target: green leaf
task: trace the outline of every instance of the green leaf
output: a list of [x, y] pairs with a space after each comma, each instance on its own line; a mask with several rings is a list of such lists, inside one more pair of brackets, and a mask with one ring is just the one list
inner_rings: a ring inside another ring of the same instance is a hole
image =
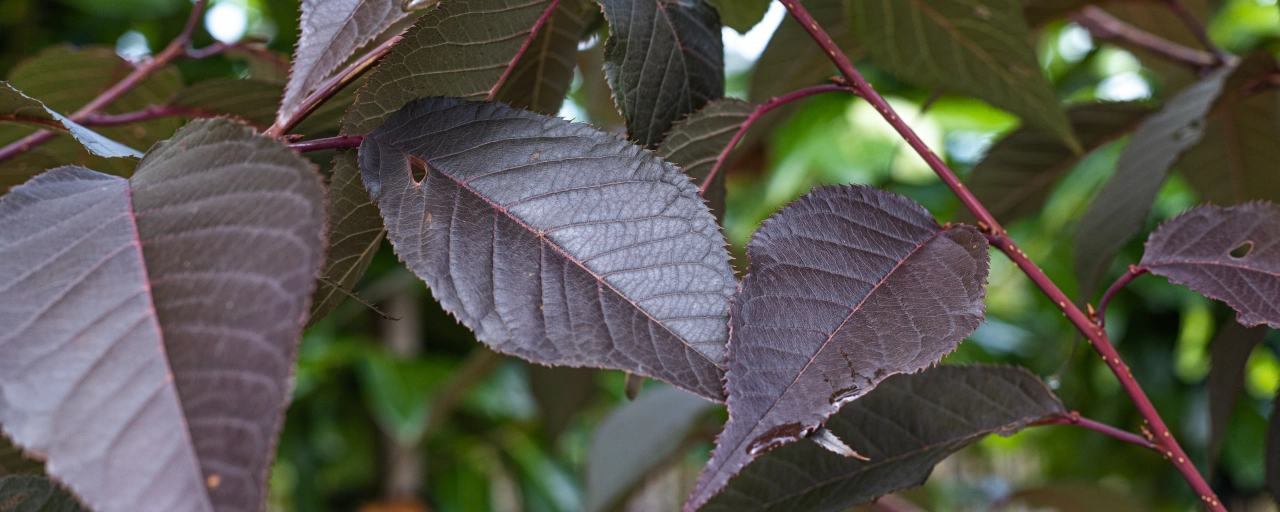
[[[679, 166], [700, 188], [712, 169], [727, 163], [720, 160], [722, 155], [727, 156], [728, 147], [749, 117], [756, 112], [758, 106], [734, 98], [723, 98], [712, 102], [698, 112], [675, 124], [671, 132], [659, 147], [658, 153], [660, 157]], [[722, 221], [725, 207], [725, 169], [721, 168], [703, 195], [717, 219]]]
[[[1041, 210], [1054, 186], [1084, 157], [1084, 153], [1076, 153], [1055, 134], [1035, 126], [1023, 126], [994, 145], [974, 168], [967, 184], [971, 191], [1002, 224], [1036, 214]], [[1075, 106], [1068, 110], [1067, 115], [1085, 151], [1091, 151], [1108, 143], [1133, 130], [1142, 119], [1151, 112], [1150, 108], [1138, 103], [1096, 103]], [[965, 212], [964, 216], [972, 220], [972, 215]]]
[[1215, 103], [1205, 121], [1203, 137], [1198, 144], [1186, 151], [1176, 165], [1200, 198], [1224, 206], [1257, 199], [1280, 201], [1280, 129], [1280, 93], [1275, 88], [1256, 82], [1261, 78], [1280, 71], [1273, 56], [1267, 50], [1248, 54], [1223, 87], [1223, 94]]
[[602, 372], [594, 368], [550, 367], [531, 363], [528, 367], [529, 388], [538, 406], [546, 438], [553, 447], [557, 439], [569, 426], [574, 417], [581, 411], [588, 406], [598, 393], [597, 379]]
[[389, 116], [410, 101], [429, 96], [446, 96], [485, 100], [501, 87], [501, 81], [515, 65], [523, 50], [534, 38], [533, 28], [553, 5], [551, 0], [444, 0], [434, 9], [420, 17], [368, 78], [343, 120], [342, 134], [364, 134], [377, 127]]
[[[1280, 501], [1280, 414], [1273, 413], [1270, 418], [1266, 436], [1266, 485], [1267, 489], [1275, 500]], [[1280, 411], [1280, 393], [1278, 393], [1272, 407], [1272, 411]]]
[[644, 146], [655, 147], [670, 130], [672, 124], [724, 94], [723, 48], [720, 24], [715, 10], [703, 0], [600, 0], [611, 33], [605, 44], [604, 63], [606, 74], [618, 108], [627, 122], [628, 137]]
[[[311, 326], [326, 316], [348, 297], [344, 291], [351, 291], [363, 276], [379, 247], [386, 231], [377, 208], [370, 200], [359, 173], [356, 149], [338, 150], [333, 158], [333, 169], [328, 188], [326, 214], [328, 221], [328, 234], [325, 261], [320, 274], [324, 279], [319, 282], [312, 298], [312, 311], [306, 326]], [[333, 284], [340, 286], [342, 290], [336, 289]]]
[[642, 482], [645, 476], [671, 457], [682, 444], [699, 419], [716, 405], [697, 396], [671, 387], [664, 387], [641, 395], [636, 401], [625, 403], [615, 409], [596, 427], [588, 453], [586, 475], [586, 512], [602, 512], [611, 509], [628, 495], [632, 489]]
[[761, 21], [769, 8], [770, 0], [709, 0], [719, 13], [719, 17], [723, 24], [732, 28], [740, 34], [744, 34]]
[[124, 157], [141, 158], [142, 153], [107, 138], [83, 126], [48, 108], [41, 102], [25, 95], [6, 82], [0, 81], [0, 120], [25, 121], [48, 122], [60, 124], [65, 129], [92, 154], [109, 158], [120, 158]]
[[402, 444], [413, 445], [419, 442], [425, 432], [432, 409], [432, 397], [450, 372], [452, 365], [441, 361], [426, 359], [402, 360], [384, 351], [378, 350], [368, 350], [363, 355], [358, 373], [365, 402], [369, 405], [374, 419], [382, 429]]
[[248, 79], [213, 79], [200, 82], [180, 90], [169, 103], [169, 106], [231, 116], [263, 129], [271, 125], [275, 117], [283, 89], [280, 85], [260, 80]]
[[1141, 228], [1170, 168], [1180, 154], [1196, 144], [1203, 134], [1204, 117], [1216, 100], [1232, 70], [1225, 67], [1170, 99], [1160, 111], [1150, 116], [1138, 127], [1118, 161], [1115, 173], [1090, 204], [1077, 229], [1075, 270], [1082, 297], [1090, 297], [1107, 271], [1114, 256]]
[[792, 443], [766, 452], [735, 477], [722, 492], [699, 510], [706, 512], [784, 511], [839, 511], [889, 493], [923, 484], [936, 463], [989, 434], [1011, 435], [1034, 421], [1066, 413], [1062, 404], [1038, 378], [1022, 368], [979, 365], [954, 366], [946, 365], [915, 374], [897, 375], [885, 379], [872, 392], [850, 403], [827, 421], [825, 427], [870, 461], [841, 457], [810, 442]]
[[[770, 99], [807, 86], [819, 84], [838, 73], [829, 58], [800, 24], [788, 15], [782, 21], [755, 65], [750, 79], [749, 100], [755, 103], [764, 103]], [[808, 0], [802, 4], [824, 29], [840, 49], [853, 61], [864, 56], [865, 51], [851, 30], [842, 0]]]
[[92, 512], [87, 508], [81, 505], [72, 495], [55, 483], [44, 476], [32, 475], [0, 476], [0, 510], [7, 512]]
[[947, 89], [978, 98], [1021, 117], [1027, 122], [1051, 131], [1078, 152], [1079, 147], [1052, 87], [1041, 71], [1018, 0], [848, 0], [853, 28], [879, 66], [900, 77], [922, 87]]
[[549, 115], [557, 115], [572, 81], [579, 41], [589, 34], [589, 30], [599, 17], [599, 7], [589, 0], [561, 0], [558, 5], [502, 85], [495, 98], [518, 108], [522, 108]]

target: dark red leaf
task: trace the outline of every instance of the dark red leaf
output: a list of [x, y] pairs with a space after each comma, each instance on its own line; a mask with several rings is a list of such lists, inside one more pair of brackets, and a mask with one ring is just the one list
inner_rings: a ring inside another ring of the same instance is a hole
[[[493, 103], [477, 103], [451, 98], [428, 98], [411, 103], [366, 137], [360, 149], [360, 167], [367, 189], [378, 204], [397, 254], [430, 286], [436, 298], [493, 349], [544, 364], [614, 368], [665, 380], [714, 400], [724, 400], [720, 380], [727, 329], [728, 299], [736, 285], [722, 234], [695, 187], [676, 168], [639, 147], [586, 126]], [[421, 184], [413, 182], [411, 161], [425, 162], [427, 173]]]
[[626, 120], [629, 138], [645, 146], [656, 146], [666, 135], [674, 122], [698, 110], [709, 101], [724, 96], [724, 55], [719, 18], [714, 8], [703, 0], [599, 0], [611, 31], [605, 45], [605, 71], [617, 105]]
[[202, 120], [191, 123], [147, 154], [130, 181], [77, 167], [58, 168], [38, 176], [1, 199], [0, 203], [0, 324], [14, 327], [0, 335], [0, 393], [0, 425], [16, 444], [47, 461], [47, 470], [98, 511], [260, 509], [266, 496], [266, 479], [282, 418], [297, 343], [322, 248], [323, 188], [311, 165], [279, 143], [228, 120]]
[[763, 452], [806, 436], [846, 403], [862, 396], [891, 374], [916, 372], [933, 364], [956, 347], [983, 319], [985, 287], [989, 261], [986, 238], [968, 225], [943, 229], [924, 208], [905, 197], [865, 186], [818, 188], [764, 222], [748, 246], [749, 271], [732, 303], [730, 352], [727, 377], [729, 420], [686, 508], [695, 509], [719, 491], [741, 468]]
[[1216, 463], [1228, 422], [1244, 383], [1246, 363], [1253, 350], [1266, 336], [1268, 328], [1261, 326], [1247, 328], [1236, 322], [1230, 322], [1220, 329], [1211, 343], [1210, 368], [1206, 382], [1209, 406], [1209, 461], [1211, 468]]
[[1265, 323], [1273, 328], [1280, 328], [1280, 207], [1267, 202], [1254, 202], [1227, 208], [1208, 205], [1195, 208], [1164, 223], [1150, 235], [1141, 264], [1155, 274], [1166, 277], [1172, 282], [1185, 285], [1209, 297], [1224, 301], [1239, 312], [1238, 321], [1245, 326], [1254, 326]]
[[[733, 98], [723, 98], [712, 102], [697, 112], [676, 123], [659, 148], [658, 154], [664, 159], [678, 165], [701, 187], [714, 168], [728, 164], [719, 160], [735, 136], [750, 116], [757, 111], [758, 106]], [[723, 219], [726, 195], [724, 180], [726, 172], [721, 167], [704, 195], [717, 219]]]
[[841, 457], [809, 442], [790, 444], [764, 454], [729, 482], [725, 490], [700, 509], [704, 512], [789, 511], [840, 511], [894, 491], [922, 485], [936, 463], [989, 434], [1010, 435], [1037, 420], [1066, 413], [1061, 403], [1039, 379], [1022, 368], [977, 365], [967, 366], [945, 365], [916, 374], [889, 377], [867, 395], [843, 408], [826, 423], [826, 427], [870, 460]]

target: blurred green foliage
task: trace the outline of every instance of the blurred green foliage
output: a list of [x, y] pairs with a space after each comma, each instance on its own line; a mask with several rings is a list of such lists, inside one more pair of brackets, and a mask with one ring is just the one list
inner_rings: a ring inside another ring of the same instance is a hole
[[[429, 292], [384, 245], [357, 293], [402, 317], [392, 322], [352, 299], [304, 335], [294, 391], [272, 476], [271, 510], [306, 512], [398, 510], [569, 512], [583, 507], [586, 459], [593, 429], [609, 411], [625, 402], [621, 372], [549, 370], [490, 353], [431, 300]], [[806, 99], [798, 109], [784, 111], [760, 147], [741, 157], [730, 173], [726, 232], [741, 268], [750, 233], [780, 206], [821, 183], [868, 183], [901, 193], [925, 205], [942, 221], [952, 220], [959, 203], [867, 104], [851, 97], [829, 94]], [[987, 510], [1031, 496], [1052, 496], [1077, 483], [1095, 493], [1124, 495], [1157, 510], [1190, 510], [1198, 500], [1168, 463], [1154, 454], [1083, 429], [1048, 427], [983, 441], [940, 466], [925, 487], [904, 494], [930, 510]], [[1228, 307], [1155, 277], [1143, 277], [1121, 293], [1107, 313], [1107, 327], [1137, 378], [1202, 470], [1209, 467], [1205, 377], [1209, 365], [1207, 344], [1219, 327], [1235, 319]], [[986, 322], [947, 362], [977, 361], [1024, 365], [1050, 382], [1067, 406], [1093, 419], [1136, 431], [1143, 423], [1113, 377], [1056, 309], [1003, 257], [993, 257]], [[22, 59], [54, 44], [125, 46], [142, 41], [155, 52], [181, 30], [190, 3], [185, 0], [0, 0], [0, 76]], [[895, 81], [864, 60], [858, 64], [909, 123], [963, 178], [991, 143], [1018, 126], [1017, 118], [971, 99], [920, 89]], [[1076, 26], [1058, 22], [1040, 29], [1038, 48], [1045, 72], [1069, 103], [1138, 93], [1156, 105], [1172, 92], [1158, 73], [1126, 51], [1093, 42]], [[1273, 332], [1248, 360], [1245, 393], [1237, 405], [1211, 482], [1232, 510], [1275, 508], [1262, 494], [1264, 438], [1271, 400], [1280, 384], [1280, 336]], [[1011, 236], [1070, 296], [1076, 290], [1071, 261], [1074, 228], [1089, 201], [1114, 168], [1123, 139], [1083, 159], [1056, 190], [1041, 214], [1007, 226]], [[1207, 24], [1214, 40], [1230, 51], [1274, 45], [1280, 33], [1280, 10], [1273, 0], [1225, 0]], [[636, 511], [678, 502], [707, 455], [723, 409], [697, 428], [667, 471], [649, 478], [633, 502]], [[266, 37], [270, 49], [287, 53], [295, 46], [297, 0], [214, 0], [246, 10], [250, 35]], [[252, 63], [234, 55], [178, 63], [186, 82], [246, 76]], [[1163, 190], [1146, 228], [1200, 201], [1176, 174]], [[566, 112], [604, 127], [617, 122], [599, 113], [580, 72]], [[1113, 277], [1141, 257], [1143, 236], [1132, 241], [1114, 262]], [[730, 92], [745, 97], [748, 70], [729, 77]], [[412, 499], [395, 510], [385, 498], [402, 493], [405, 474]], [[203, 29], [194, 40], [198, 48], [214, 41]], [[407, 330], [409, 345], [392, 343]]]

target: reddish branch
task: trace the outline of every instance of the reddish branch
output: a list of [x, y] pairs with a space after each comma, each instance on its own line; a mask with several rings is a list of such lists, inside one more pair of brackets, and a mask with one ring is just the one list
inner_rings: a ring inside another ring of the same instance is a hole
[[1166, 0], [1166, 3], [1173, 12], [1178, 16], [1197, 39], [1203, 47], [1213, 53], [1220, 63], [1224, 54], [1211, 40], [1204, 26], [1186, 6], [1181, 0]]
[[[197, 0], [193, 6], [192, 11], [182, 32], [157, 55], [139, 66], [123, 79], [113, 85], [68, 117], [75, 122], [80, 123], [90, 116], [121, 97], [155, 72], [167, 65], [177, 57], [184, 54], [208, 0]], [[40, 145], [56, 137], [56, 132], [41, 130], [0, 149], [0, 161], [4, 161], [30, 149]]]
[[1127, 271], [1114, 283], [1107, 289], [1099, 302], [1098, 308], [1094, 314], [1096, 317], [1096, 323], [1100, 326], [1105, 326], [1105, 312], [1108, 305], [1112, 298], [1124, 287], [1138, 277], [1149, 272], [1148, 268], [1130, 265]]
[[329, 149], [350, 148], [358, 147], [363, 140], [363, 136], [359, 135], [350, 136], [343, 135], [335, 137], [296, 142], [288, 144], [290, 148], [298, 152], [304, 152], [317, 151]]
[[1087, 6], [1070, 18], [1091, 33], [1093, 37], [1112, 42], [1127, 48], [1147, 51], [1172, 61], [1189, 66], [1198, 70], [1219, 66], [1223, 60], [1217, 55], [1183, 46], [1124, 22], [1095, 6]]
[[776, 97], [761, 105], [748, 117], [717, 158], [708, 175], [704, 178], [700, 188], [700, 193], [705, 196], [711, 182], [726, 161], [731, 151], [735, 147], [755, 121], [768, 112], [785, 104], [813, 95], [827, 92], [842, 91], [856, 93], [853, 89], [844, 85], [829, 84], [806, 88], [789, 93], [780, 97]]
[[1100, 422], [1081, 417], [1078, 412], [1072, 411], [1068, 415], [1040, 421], [1030, 424], [1030, 426], [1063, 425], [1070, 425], [1084, 428], [1095, 431], [1125, 442], [1133, 444], [1162, 453], [1158, 446], [1150, 439]]
[[391, 48], [403, 38], [402, 34], [390, 38], [368, 52], [352, 63], [346, 68], [331, 77], [320, 85], [300, 103], [288, 119], [277, 119], [276, 123], [264, 133], [270, 137], [279, 137], [289, 131], [335, 94], [356, 80], [375, 65], [390, 52]]
[[812, 37], [835, 64], [848, 83], [886, 119], [912, 148], [916, 150], [942, 180], [978, 220], [979, 228], [992, 235], [993, 245], [1008, 257], [1047, 295], [1086, 338], [1118, 378], [1123, 388], [1154, 432], [1158, 450], [1168, 458], [1201, 498], [1207, 508], [1216, 512], [1227, 511], [1174, 438], [1156, 410], [1114, 348], [1104, 330], [1096, 324], [1067, 297], [1027, 256], [1010, 238], [997, 221], [944, 163], [896, 113], [857, 70], [828, 35], [797, 0], [780, 0], [792, 16]]

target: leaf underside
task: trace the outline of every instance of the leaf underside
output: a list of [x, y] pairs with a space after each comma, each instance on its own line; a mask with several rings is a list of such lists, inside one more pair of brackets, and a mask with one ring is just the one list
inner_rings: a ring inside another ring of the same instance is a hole
[[301, 4], [300, 33], [290, 75], [279, 110], [279, 118], [286, 119], [294, 114], [307, 95], [313, 91], [358, 48], [365, 45], [407, 14], [399, 0], [304, 0]]
[[[451, 98], [428, 98], [411, 103], [364, 139], [359, 156], [364, 182], [380, 209], [396, 252], [409, 268], [426, 281], [441, 304], [493, 349], [545, 364], [613, 368], [664, 380], [714, 400], [723, 400], [720, 379], [727, 329], [728, 298], [736, 285], [722, 234], [695, 187], [674, 167], [641, 148], [588, 127], [494, 103], [477, 103]], [[420, 185], [412, 181], [411, 156], [426, 164], [426, 177]]]
[[841, 457], [811, 443], [793, 443], [764, 454], [728, 483], [727, 488], [699, 510], [706, 512], [787, 511], [801, 510], [814, 512], [839, 511], [890, 493], [922, 484], [939, 461], [993, 432], [1007, 436], [1035, 421], [1066, 413], [1062, 404], [1038, 378], [1021, 368], [979, 365], [953, 366], [946, 365], [919, 374], [891, 376], [862, 398], [848, 405], [828, 420], [825, 426], [870, 461]]
[[1137, 129], [1117, 162], [1115, 173], [1090, 204], [1077, 229], [1075, 271], [1083, 297], [1090, 297], [1106, 273], [1115, 254], [1140, 230], [1159, 191], [1166, 179], [1170, 168], [1181, 153], [1197, 143], [1203, 134], [1204, 117], [1218, 96], [1231, 69], [1223, 69], [1188, 88], [1169, 100], [1160, 111], [1146, 118]]
[[[1039, 213], [1056, 184], [1085, 155], [1076, 153], [1055, 134], [1035, 126], [1023, 126], [991, 147], [981, 162], [974, 167], [966, 186], [999, 222], [1006, 223]], [[1067, 114], [1084, 150], [1088, 152], [1112, 141], [1136, 127], [1140, 120], [1151, 112], [1150, 108], [1138, 103], [1109, 103], [1103, 102], [1072, 107]], [[962, 215], [971, 221], [972, 215], [966, 213]]]
[[1280, 329], [1280, 206], [1262, 201], [1225, 208], [1209, 205], [1199, 207], [1184, 213], [1162, 224], [1149, 237], [1141, 265], [1175, 283], [1183, 284], [1207, 296], [1225, 302], [1238, 312], [1238, 322], [1246, 326], [1264, 324]]
[[[757, 110], [757, 105], [731, 98], [722, 98], [711, 102], [699, 111], [676, 124], [659, 148], [658, 155], [667, 161], [680, 166], [700, 188], [736, 134], [747, 120]], [[704, 195], [717, 219], [723, 219], [726, 195], [724, 180], [725, 174], [723, 167], [717, 173]]]
[[979, 98], [1050, 131], [1073, 147], [1078, 147], [1052, 86], [1042, 73], [1030, 41], [1029, 29], [1023, 19], [1020, 0], [848, 0], [848, 6], [854, 31], [879, 66], [898, 76], [927, 88], [943, 88]]
[[0, 221], [12, 228], [0, 237], [0, 324], [19, 326], [0, 337], [0, 390], [8, 401], [0, 403], [0, 424], [17, 445], [47, 460], [47, 470], [98, 511], [258, 509], [266, 498], [266, 477], [288, 395], [287, 384], [322, 245], [322, 187], [310, 164], [280, 144], [227, 119], [194, 121], [148, 153], [130, 181], [77, 167], [63, 167], [38, 176], [0, 201]]
[[654, 147], [666, 136], [673, 123], [696, 111], [708, 102], [724, 96], [724, 72], [721, 28], [716, 11], [704, 0], [599, 0], [610, 28], [610, 34], [605, 44], [604, 62], [606, 74], [618, 108], [626, 120], [628, 137], [644, 146]]
[[816, 189], [765, 221], [748, 246], [749, 272], [732, 301], [730, 353], [727, 376], [729, 419], [685, 509], [693, 510], [717, 493], [745, 465], [765, 451], [802, 438], [819, 427], [844, 404], [861, 397], [890, 375], [916, 372], [933, 364], [956, 347], [983, 319], [985, 286], [989, 262], [986, 239], [972, 227], [960, 225], [944, 230], [923, 207], [902, 196], [864, 186], [835, 186]]

